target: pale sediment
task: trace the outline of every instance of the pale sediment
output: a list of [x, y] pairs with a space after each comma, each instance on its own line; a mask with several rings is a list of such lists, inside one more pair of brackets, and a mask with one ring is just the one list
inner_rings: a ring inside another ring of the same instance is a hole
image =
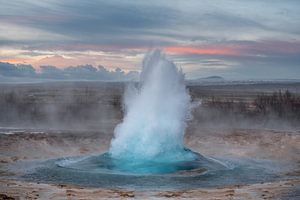
[[300, 137], [299, 132], [294, 131], [281, 131], [241, 129], [235, 130], [212, 131], [210, 132], [199, 131], [199, 133], [187, 134], [186, 141], [187, 146], [195, 151], [200, 152], [206, 156], [219, 156], [252, 159], [267, 159], [274, 163], [283, 163], [286, 168], [278, 170], [281, 175], [290, 177], [288, 180], [265, 183], [261, 183], [241, 185], [229, 185], [222, 187], [205, 189], [205, 188], [177, 190], [153, 191], [146, 192], [135, 190], [126, 189], [116, 190], [100, 188], [89, 188], [76, 186], [67, 184], [63, 185], [47, 184], [10, 180], [14, 175], [20, 172], [13, 166], [20, 161], [44, 160], [49, 159], [63, 157], [80, 155], [101, 154], [108, 148], [111, 135], [96, 133], [74, 133], [70, 132], [52, 133], [36, 133], [34, 134], [24, 133], [5, 135], [0, 135], [1, 185], [1, 198], [12, 197], [17, 199], [26, 197], [46, 199], [69, 198], [67, 197], [79, 198], [84, 197], [88, 199], [103, 198], [118, 198], [122, 197], [151, 198], [164, 198], [168, 197], [185, 198], [190, 198], [194, 197], [206, 199], [213, 199], [218, 198], [225, 199], [236, 198], [255, 199], [259, 198], [264, 199], [285, 198], [290, 199], [299, 195], [299, 167]]

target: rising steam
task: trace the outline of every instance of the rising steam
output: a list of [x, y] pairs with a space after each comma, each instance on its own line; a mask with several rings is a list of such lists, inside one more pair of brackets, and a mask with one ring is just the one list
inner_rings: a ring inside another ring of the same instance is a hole
[[184, 132], [186, 125], [186, 120], [190, 113], [191, 98], [186, 89], [184, 83], [184, 75], [181, 70], [177, 68], [175, 64], [167, 59], [163, 53], [158, 50], [148, 53], [144, 60], [140, 81], [140, 85], [137, 87], [132, 86], [127, 88], [125, 95], [125, 116], [122, 123], [117, 126], [115, 130], [115, 136], [111, 143], [109, 153], [113, 158], [134, 160], [175, 161], [179, 161], [193, 159], [195, 156], [185, 149], [183, 142]]

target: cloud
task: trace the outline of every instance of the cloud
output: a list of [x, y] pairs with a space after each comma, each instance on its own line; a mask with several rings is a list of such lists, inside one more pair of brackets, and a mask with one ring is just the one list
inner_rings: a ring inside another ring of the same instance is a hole
[[180, 46], [167, 46], [169, 47], [165, 47], [164, 50], [171, 53], [186, 54], [199, 54], [218, 55], [235, 55], [240, 53], [233, 48], [227, 47], [212, 47], [214, 46], [198, 47]]
[[[22, 41], [28, 45], [41, 45], [78, 44], [90, 44], [142, 47], [156, 45], [173, 45], [181, 43], [187, 43], [192, 40], [213, 42], [223, 40], [250, 40], [287, 38], [288, 39], [299, 39], [299, 14], [297, 9], [300, 5], [298, 1], [268, 3], [257, 1], [246, 2], [234, 1], [223, 1], [216, 3], [212, 1], [199, 1], [193, 0], [184, 2], [169, 0], [163, 2], [159, 1], [131, 1], [127, 0], [93, 1], [88, 2], [79, 0], [69, 1], [44, 1], [40, 3], [30, 0], [25, 3], [21, 1], [7, 2], [3, 3], [0, 9], [1, 17], [0, 23], [5, 24], [3, 33], [9, 32], [8, 38], [2, 37], [3, 43], [13, 38], [9, 35], [16, 36], [15, 41]], [[36, 36], [34, 44], [30, 44], [30, 33]], [[42, 9], [44, 15], [39, 15]], [[21, 27], [24, 31], [19, 31]]]
[[40, 66], [40, 72], [38, 72], [30, 65], [17, 64], [17, 65], [9, 63], [0, 62], [0, 76], [3, 78], [27, 78], [43, 80], [50, 80], [48, 79], [57, 80], [90, 80], [113, 81], [124, 81], [137, 80], [139, 76], [139, 73], [135, 71], [131, 71], [126, 73], [119, 68], [113, 71], [108, 71], [105, 67], [101, 66], [95, 67], [91, 65], [86, 65], [72, 66], [62, 69], [58, 68], [54, 66]]
[[15, 77], [33, 77], [37, 74], [35, 74], [35, 69], [30, 65], [19, 64], [15, 65], [13, 64], [0, 62], [0, 73], [2, 76]]
[[20, 22], [14, 23], [14, 21], [9, 20], [5, 21], [5, 17], [0, 20], [0, 42], [4, 44], [6, 43], [10, 44], [16, 42], [22, 44], [29, 44], [33, 42], [38, 42], [45, 41], [49, 42], [62, 41], [66, 41], [71, 40], [71, 37], [61, 34], [46, 30], [41, 29], [37, 27], [27, 26], [22, 23], [22, 18], [20, 15]]
[[[124, 71], [138, 70], [144, 53], [149, 49], [158, 47], [166, 50], [169, 55], [177, 61], [188, 75], [195, 76], [215, 75], [221, 73], [229, 77], [235, 76], [253, 78], [263, 76], [277, 78], [281, 76], [286, 77], [299, 77], [298, 68], [300, 63], [296, 56], [300, 54], [300, 2], [295, 0], [287, 1], [249, 1], [229, 0], [216, 2], [208, 0], [201, 0], [177, 1], [171, 0], [135, 1], [131, 0], [87, 1], [75, 0], [71, 1], [49, 0], [40, 1], [32, 0], [16, 0], [12, 1], [3, 1], [0, 7], [0, 61], [4, 62], [30, 64], [37, 69], [40, 65], [51, 65], [61, 68], [65, 67], [90, 64], [94, 66], [103, 65], [110, 71], [120, 66]], [[79, 69], [69, 69], [74, 77], [80, 72], [87, 77], [93, 77], [92, 73], [83, 67]], [[113, 79], [111, 73], [103, 72], [101, 76]], [[218, 62], [205, 63], [201, 60], [218, 60]], [[67, 76], [68, 71], [63, 71], [63, 77]]]

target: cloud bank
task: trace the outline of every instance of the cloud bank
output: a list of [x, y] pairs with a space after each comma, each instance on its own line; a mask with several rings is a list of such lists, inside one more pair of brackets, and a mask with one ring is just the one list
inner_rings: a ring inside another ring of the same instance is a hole
[[[300, 78], [299, 70], [300, 66], [299, 56], [300, 52], [300, 1], [296, 0], [253, 1], [225, 0], [214, 1], [208, 0], [190, 0], [186, 1], [166, 0], [139, 1], [129, 0], [106, 0], [90, 1], [74, 0], [70, 1], [52, 0], [20, 0], [8, 1], [0, 0], [0, 62], [19, 63], [31, 64], [35, 68], [44, 65], [63, 67], [91, 64], [94, 66], [103, 65], [109, 70], [121, 66], [124, 71], [138, 70], [144, 53], [153, 48], [161, 48], [171, 55], [189, 77], [200, 76], [220, 75], [229, 78]], [[214, 66], [211, 61], [216, 61]]]
[[62, 69], [55, 66], [40, 66], [40, 71], [36, 71], [31, 65], [19, 64], [15, 64], [0, 62], [0, 81], [6, 81], [13, 80], [16, 78], [26, 78], [27, 80], [31, 79], [32, 80], [36, 79], [49, 80], [88, 80], [111, 81], [134, 81], [138, 80], [139, 74], [137, 71], [132, 71], [126, 72], [119, 68], [117, 68], [113, 71], [108, 71], [105, 67], [101, 66], [95, 67], [92, 65], [83, 65], [73, 66], [67, 67]]

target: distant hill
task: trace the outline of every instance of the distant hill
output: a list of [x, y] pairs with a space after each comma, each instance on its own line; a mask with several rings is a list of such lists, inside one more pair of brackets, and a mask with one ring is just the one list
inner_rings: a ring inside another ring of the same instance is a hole
[[190, 85], [196, 85], [200, 84], [201, 85], [205, 85], [210, 84], [208, 85], [214, 84], [212, 85], [217, 84], [218, 84], [226, 82], [226, 81], [223, 77], [219, 76], [207, 76], [209, 77], [205, 77], [189, 80], [187, 80], [187, 84]]
[[280, 84], [287, 83], [285, 84], [294, 83], [300, 83], [300, 79], [260, 79], [248, 79], [234, 80], [226, 79], [220, 76], [207, 76], [209, 77], [205, 77], [189, 80], [188, 80], [185, 82], [189, 85], [237, 85], [264, 84], [276, 84], [276, 83]]
[[225, 79], [223, 77], [219, 76], [208, 76], [210, 77], [206, 77], [197, 79], [195, 80], [213, 80], [216, 81], [214, 80], [224, 81]]
[[222, 77], [220, 76], [207, 76], [209, 77], [205, 77], [194, 79], [188, 81], [190, 82], [222, 82], [226, 80]]

